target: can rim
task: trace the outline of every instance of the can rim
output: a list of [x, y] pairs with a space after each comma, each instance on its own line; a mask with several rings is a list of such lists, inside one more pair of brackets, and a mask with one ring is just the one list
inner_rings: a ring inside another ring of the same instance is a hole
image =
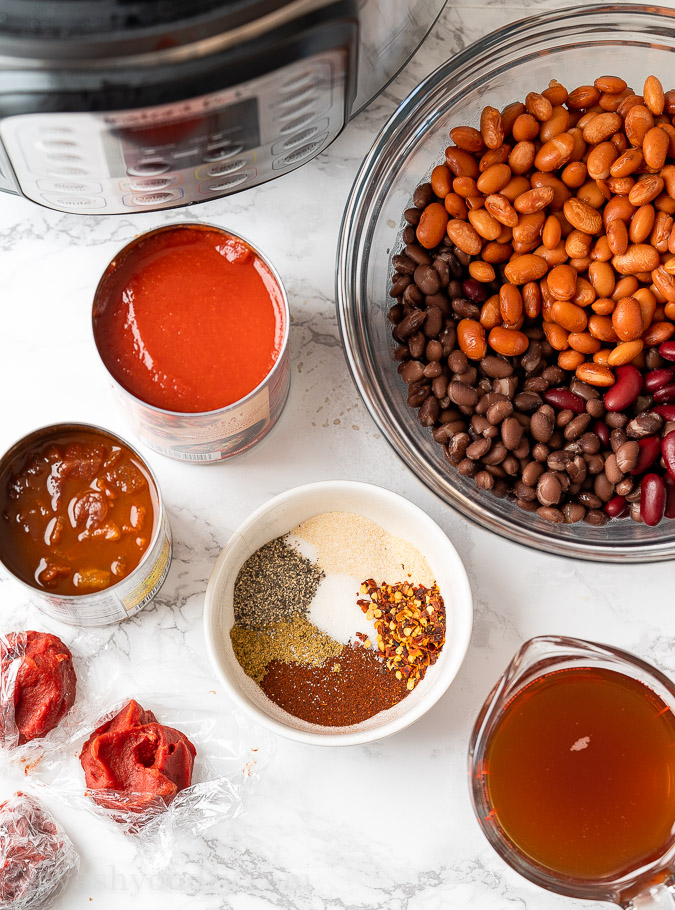
[[[285, 286], [277, 269], [261, 251], [258, 247], [242, 235], [229, 229], [208, 223], [198, 222], [182, 222], [156, 227], [136, 236], [116, 253], [105, 268], [93, 294], [91, 327], [94, 344], [100, 362], [104, 368], [111, 382], [127, 396], [147, 409], [162, 415], [185, 419], [214, 416], [245, 404], [255, 396], [272, 378], [281, 367], [288, 349], [290, 334], [290, 307]], [[130, 391], [115, 378], [109, 369], [98, 345], [94, 320], [94, 308], [100, 291], [109, 271], [118, 258], [128, 255], [131, 250], [142, 241], [156, 234], [175, 230], [180, 228], [212, 230], [244, 242], [267, 267], [275, 280], [280, 291], [283, 308], [283, 333], [279, 353], [272, 367], [256, 387], [245, 396], [227, 405], [214, 409], [203, 411], [174, 411], [151, 404]]]
[[92, 431], [113, 439], [128, 448], [144, 466], [154, 486], [158, 507], [156, 524], [149, 543], [138, 564], [131, 573], [113, 584], [101, 590], [80, 594], [65, 594], [53, 593], [31, 584], [11, 570], [2, 557], [2, 553], [0, 549], [0, 565], [17, 581], [25, 587], [43, 597], [53, 600], [76, 603], [80, 603], [89, 598], [104, 596], [126, 582], [136, 572], [141, 568], [148, 559], [160, 536], [164, 522], [166, 512], [156, 475], [145, 459], [132, 444], [128, 443], [125, 439], [112, 431], [94, 424], [74, 422], [68, 423], [49, 424], [38, 428], [20, 438], [5, 451], [0, 458], [0, 483], [9, 464], [30, 442], [68, 431]]

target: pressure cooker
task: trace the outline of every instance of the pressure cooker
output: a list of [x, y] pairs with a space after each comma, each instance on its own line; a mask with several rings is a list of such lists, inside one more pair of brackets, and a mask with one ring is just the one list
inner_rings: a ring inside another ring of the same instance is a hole
[[349, 119], [381, 90], [411, 57], [438, 16], [444, 0], [171, 0], [2, 0], [0, 7], [0, 190], [21, 195], [49, 208], [68, 213], [114, 214], [163, 209], [220, 197], [269, 181], [306, 163], [326, 148], [339, 134]]

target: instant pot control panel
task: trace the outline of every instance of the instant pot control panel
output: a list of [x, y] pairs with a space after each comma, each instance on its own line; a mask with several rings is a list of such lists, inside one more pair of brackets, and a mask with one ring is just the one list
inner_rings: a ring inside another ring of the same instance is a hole
[[0, 121], [0, 138], [24, 196], [58, 211], [98, 214], [117, 214], [167, 208], [219, 197], [262, 183], [292, 170], [316, 156], [338, 135], [345, 122], [346, 50], [334, 49], [307, 57], [233, 88], [172, 104], [111, 113], [39, 113], [10, 116]]

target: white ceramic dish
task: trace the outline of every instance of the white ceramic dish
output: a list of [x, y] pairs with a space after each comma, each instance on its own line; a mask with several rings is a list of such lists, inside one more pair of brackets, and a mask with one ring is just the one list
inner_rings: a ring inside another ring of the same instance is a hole
[[[365, 483], [346, 481], [329, 481], [297, 487], [274, 498], [254, 512], [235, 532], [217, 560], [207, 587], [204, 620], [208, 652], [217, 674], [233, 700], [256, 720], [275, 732], [301, 742], [319, 745], [351, 745], [373, 741], [400, 731], [421, 717], [441, 698], [457, 674], [469, 645], [473, 616], [471, 591], [465, 569], [455, 549], [441, 528], [420, 508], [391, 491]], [[358, 513], [376, 522], [387, 531], [413, 543], [427, 559], [445, 602], [447, 617], [446, 641], [438, 660], [429, 670], [424, 679], [401, 703], [359, 724], [348, 727], [328, 727], [309, 724], [285, 712], [267, 698], [257, 684], [247, 677], [237, 661], [231, 645], [230, 631], [234, 623], [233, 598], [234, 583], [244, 561], [263, 544], [294, 529], [298, 524], [313, 516], [330, 511], [341, 511]]]

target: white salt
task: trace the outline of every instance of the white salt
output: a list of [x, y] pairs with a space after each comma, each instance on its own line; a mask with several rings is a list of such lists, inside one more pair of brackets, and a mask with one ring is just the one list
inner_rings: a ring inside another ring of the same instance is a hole
[[309, 620], [325, 634], [342, 643], [346, 644], [355, 639], [357, 631], [365, 634], [376, 647], [376, 634], [373, 620], [369, 622], [356, 601], [363, 596], [359, 593], [360, 581], [351, 576], [342, 574], [327, 574], [320, 583], [309, 608]]

